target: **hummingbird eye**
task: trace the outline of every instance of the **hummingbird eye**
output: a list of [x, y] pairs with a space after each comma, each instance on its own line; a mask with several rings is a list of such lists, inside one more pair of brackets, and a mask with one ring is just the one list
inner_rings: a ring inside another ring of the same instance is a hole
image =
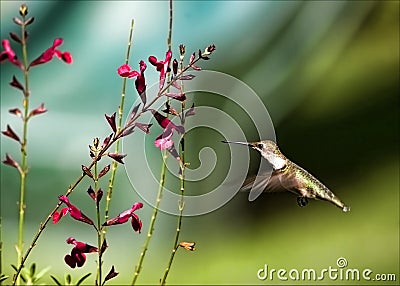
[[258, 145], [257, 143], [257, 147], [260, 149], [263, 149], [263, 145], [264, 144], [260, 143]]

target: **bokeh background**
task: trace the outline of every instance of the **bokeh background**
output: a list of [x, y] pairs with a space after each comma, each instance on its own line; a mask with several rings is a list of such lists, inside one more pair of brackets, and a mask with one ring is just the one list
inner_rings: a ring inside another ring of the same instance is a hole
[[[287, 193], [264, 194], [254, 202], [249, 202], [246, 194], [239, 193], [226, 205], [211, 214], [184, 219], [182, 239], [198, 243], [196, 252], [178, 251], [168, 282], [174, 284], [365, 284], [396, 285], [399, 281], [399, 1], [175, 1], [174, 6], [173, 43], [175, 56], [179, 43], [185, 43], [188, 53], [213, 43], [218, 47], [212, 60], [201, 64], [205, 68], [226, 73], [245, 81], [260, 96], [270, 113], [281, 150], [291, 159], [318, 177], [351, 207], [351, 213], [343, 213], [328, 203], [313, 201], [305, 208], [298, 208], [294, 195]], [[25, 241], [27, 245], [57, 199], [80, 174], [80, 165], [89, 162], [87, 147], [93, 137], [108, 135], [109, 129], [102, 115], [114, 112], [118, 106], [122, 82], [115, 71], [124, 61], [130, 21], [135, 18], [134, 42], [130, 62], [133, 66], [150, 55], [161, 57], [165, 54], [168, 28], [168, 3], [164, 1], [27, 1], [30, 15], [36, 18], [30, 27], [29, 56], [32, 60], [49, 47], [56, 36], [66, 40], [60, 49], [72, 52], [74, 64], [67, 65], [57, 60], [31, 70], [31, 106], [35, 107], [44, 102], [49, 112], [31, 121], [29, 137], [29, 165]], [[50, 273], [62, 279], [64, 273], [71, 273], [75, 280], [84, 274], [95, 270], [95, 255], [90, 255], [84, 268], [71, 270], [62, 260], [72, 247], [64, 242], [68, 236], [94, 244], [96, 240], [91, 229], [66, 217], [59, 226], [49, 225], [27, 263], [36, 262], [39, 270], [51, 265]], [[266, 264], [271, 268], [300, 269], [337, 267], [336, 261], [340, 256], [347, 259], [349, 268], [370, 269], [375, 273], [396, 273], [397, 282], [328, 280], [318, 281], [279, 281], [276, 277], [262, 281], [257, 278], [257, 271]], [[108, 242], [110, 246], [105, 255], [105, 270], [114, 264], [120, 275], [109, 284], [129, 284], [150, 220], [151, 208], [147, 205], [138, 213], [143, 222], [142, 234], [133, 233], [128, 224], [109, 230]], [[16, 262], [18, 177], [14, 169], [1, 165], [1, 208], [3, 249], [2, 266], [4, 274], [13, 275], [11, 265]], [[160, 213], [139, 284], [157, 284], [164, 270], [169, 256], [175, 229], [176, 217]], [[13, 74], [21, 75], [9, 62], [1, 64], [1, 130], [9, 123], [20, 133], [19, 122], [7, 110], [21, 105], [21, 95], [8, 85]], [[212, 131], [200, 130], [188, 134], [189, 158], [194, 167], [198, 166], [198, 150], [209, 145], [218, 154], [226, 154], [228, 147], [217, 143], [224, 138]], [[111, 213], [116, 214], [139, 199], [130, 184], [124, 169], [120, 167]], [[9, 31], [20, 32], [11, 19], [18, 14], [19, 1], [1, 1], [1, 39], [8, 38]], [[90, 181], [85, 181], [70, 198], [94, 218], [92, 202], [85, 192]], [[225, 174], [229, 160], [221, 156], [212, 177], [191, 186], [194, 193]], [[196, 105], [215, 106], [229, 113], [236, 113], [223, 98], [206, 96], [195, 98]], [[152, 164], [160, 166], [159, 150], [151, 145], [160, 128], [155, 126], [147, 142]], [[1, 142], [2, 159], [6, 152], [18, 159], [18, 146], [2, 135]], [[249, 140], [258, 140], [256, 129], [246, 120], [236, 116]], [[131, 106], [137, 97], [132, 84], [128, 87], [127, 106]], [[156, 81], [157, 74], [150, 67], [146, 74], [148, 83]], [[252, 154], [250, 173], [256, 170], [259, 158], [258, 154]], [[52, 283], [47, 274], [41, 282]], [[87, 281], [90, 285], [94, 278], [93, 274]], [[19, 53], [17, 45], [12, 46]]]

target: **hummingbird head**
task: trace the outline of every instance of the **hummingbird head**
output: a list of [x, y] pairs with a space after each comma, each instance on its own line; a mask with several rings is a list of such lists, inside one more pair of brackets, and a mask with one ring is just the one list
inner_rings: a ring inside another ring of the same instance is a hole
[[262, 140], [264, 141], [252, 142], [243, 142], [221, 141], [225, 143], [235, 144], [239, 144], [248, 146], [260, 152], [261, 155], [267, 160], [268, 160], [275, 170], [283, 169], [286, 165], [286, 160], [285, 156], [281, 153], [276, 143], [270, 140]]

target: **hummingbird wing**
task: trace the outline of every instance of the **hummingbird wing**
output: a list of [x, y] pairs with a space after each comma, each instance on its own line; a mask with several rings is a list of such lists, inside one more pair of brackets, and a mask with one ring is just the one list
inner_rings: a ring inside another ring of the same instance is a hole
[[[269, 172], [265, 173], [258, 176], [253, 176], [246, 179], [243, 185], [240, 190], [243, 191], [250, 191], [251, 189], [260, 190], [266, 192], [272, 192], [285, 190], [281, 183], [279, 178], [280, 174], [276, 171], [271, 172], [273, 173]], [[257, 177], [257, 182], [256, 180]]]

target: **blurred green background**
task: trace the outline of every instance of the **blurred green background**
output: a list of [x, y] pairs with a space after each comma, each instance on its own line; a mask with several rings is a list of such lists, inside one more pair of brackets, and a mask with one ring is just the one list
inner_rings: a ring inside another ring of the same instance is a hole
[[[294, 195], [287, 193], [264, 194], [252, 203], [248, 202], [246, 194], [239, 194], [223, 207], [207, 215], [184, 218], [181, 240], [196, 241], [197, 250], [191, 253], [179, 250], [168, 280], [170, 284], [361, 284], [398, 285], [399, 278], [399, 1], [393, 1], [189, 1], [175, 1], [174, 6], [173, 44], [175, 56], [179, 43], [185, 43], [188, 53], [215, 43], [217, 49], [211, 61], [202, 63], [202, 67], [230, 74], [242, 80], [255, 90], [266, 106], [274, 123], [277, 139], [283, 153], [318, 177], [351, 207], [351, 213], [345, 213], [325, 202], [313, 201], [305, 208], [298, 208]], [[166, 50], [168, 2], [154, 1], [27, 1], [30, 15], [36, 19], [30, 27], [29, 56], [32, 60], [49, 47], [57, 36], [66, 40], [59, 50], [72, 52], [74, 64], [67, 65], [57, 60], [31, 70], [31, 106], [35, 107], [44, 102], [49, 112], [31, 121], [29, 137], [29, 165], [25, 241], [29, 244], [39, 225], [56, 203], [57, 199], [80, 174], [80, 165], [89, 162], [87, 147], [93, 137], [108, 135], [109, 129], [103, 117], [104, 113], [110, 114], [117, 109], [122, 82], [115, 71], [124, 61], [130, 21], [135, 18], [134, 42], [130, 62], [136, 70], [138, 61], [152, 55], [162, 58]], [[69, 235], [92, 244], [97, 243], [92, 230], [66, 217], [59, 225], [49, 225], [30, 256], [28, 263], [36, 262], [40, 269], [51, 266], [50, 273], [60, 278], [67, 272], [77, 278], [95, 270], [95, 255], [90, 255], [84, 268], [72, 270], [63, 262], [63, 257], [72, 248], [64, 242]], [[301, 281], [259, 280], [256, 272], [266, 264], [271, 268], [300, 269], [337, 267], [336, 260], [341, 257], [347, 258], [348, 268], [371, 269], [373, 273], [396, 274], [397, 281]], [[143, 231], [139, 236], [127, 225], [110, 229], [108, 238], [109, 248], [105, 255], [105, 270], [114, 265], [120, 275], [109, 284], [129, 284], [149, 223], [152, 208], [146, 205], [138, 214], [143, 222]], [[3, 249], [3, 271], [10, 276], [13, 272], [10, 265], [16, 262], [15, 244], [17, 236], [18, 175], [14, 169], [1, 165], [1, 205]], [[160, 213], [139, 284], [156, 284], [164, 271], [173, 241], [176, 217]], [[8, 85], [13, 74], [23, 77], [9, 62], [1, 64], [1, 129], [10, 123], [16, 132], [20, 132], [20, 122], [8, 113], [8, 109], [21, 106], [21, 95]], [[130, 207], [139, 198], [130, 185], [124, 169], [120, 167], [111, 213], [115, 214]], [[228, 150], [219, 143], [221, 135], [202, 130], [188, 134], [187, 146], [194, 151], [210, 145], [218, 153]], [[8, 38], [9, 31], [20, 32], [12, 21], [22, 1], [1, 1], [1, 39]], [[85, 191], [90, 181], [84, 181], [70, 198], [90, 216], [94, 217], [93, 205]], [[207, 96], [194, 99], [197, 105], [216, 106], [228, 113], [232, 112], [224, 100]], [[160, 129], [155, 125], [147, 142], [152, 165], [159, 166], [159, 151], [151, 145]], [[6, 152], [19, 159], [18, 146], [8, 138], [1, 136], [1, 157]], [[211, 178], [223, 176], [229, 166], [226, 159], [219, 157], [216, 170]], [[258, 140], [253, 126], [244, 120], [241, 125], [249, 140]], [[148, 84], [156, 81], [157, 75], [150, 66], [145, 74]], [[130, 83], [127, 99], [128, 108], [136, 99], [136, 93]], [[193, 190], [215, 183], [207, 180], [192, 185]], [[194, 166], [198, 165], [197, 152], [188, 152]], [[258, 154], [252, 154], [252, 170], [258, 166]], [[41, 282], [52, 283], [48, 275]], [[17, 45], [12, 46], [20, 54]]]

